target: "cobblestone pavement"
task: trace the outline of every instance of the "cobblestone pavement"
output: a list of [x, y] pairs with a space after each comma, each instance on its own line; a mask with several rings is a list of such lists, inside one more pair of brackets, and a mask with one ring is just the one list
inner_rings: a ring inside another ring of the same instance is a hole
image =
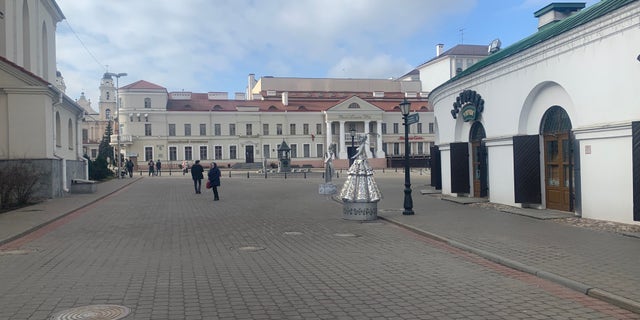
[[[224, 179], [219, 201], [215, 202], [209, 190], [194, 195], [191, 179], [182, 177], [141, 179], [118, 192], [20, 239], [12, 251], [0, 255], [0, 319], [46, 319], [53, 314], [75, 307], [104, 304], [125, 306], [132, 311], [125, 319], [640, 319], [637, 315], [542, 279], [497, 264], [382, 221], [364, 223], [342, 220], [342, 207], [329, 197], [318, 195], [319, 180], [296, 180]], [[379, 179], [381, 184], [398, 182]]]

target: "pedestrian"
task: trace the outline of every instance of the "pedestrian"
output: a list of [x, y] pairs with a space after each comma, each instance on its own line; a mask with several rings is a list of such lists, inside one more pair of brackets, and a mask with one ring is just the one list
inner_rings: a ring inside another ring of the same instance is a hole
[[156, 175], [159, 176], [161, 175], [161, 163], [160, 159], [158, 159], [155, 165], [156, 167]]
[[216, 163], [214, 161], [211, 168], [208, 172], [208, 179], [212, 188], [214, 196], [214, 201], [218, 201], [219, 200], [218, 187], [220, 186], [220, 182], [221, 172]]
[[126, 163], [126, 168], [128, 173], [130, 177], [131, 179], [133, 175], [133, 171], [134, 165], [131, 159], [128, 159]]
[[154, 174], [154, 170], [155, 164], [152, 158], [150, 161], [149, 159], [148, 166], [148, 170], [149, 176], [155, 175]]
[[204, 169], [200, 164], [200, 160], [196, 160], [194, 165], [191, 168], [191, 172], [192, 178], [194, 182], [195, 193], [197, 194], [201, 194], [201, 182], [204, 177], [203, 175]]
[[184, 161], [183, 159], [182, 164], [181, 166], [183, 175], [185, 175], [187, 172], [187, 163], [185, 159]]

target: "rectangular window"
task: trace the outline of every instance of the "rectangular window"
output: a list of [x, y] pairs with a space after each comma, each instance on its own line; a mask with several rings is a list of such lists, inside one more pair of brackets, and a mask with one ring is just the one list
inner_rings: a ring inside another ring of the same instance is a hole
[[193, 154], [192, 147], [190, 146], [185, 146], [184, 151], [184, 159], [187, 160], [193, 160]]
[[316, 133], [317, 135], [321, 135], [322, 133], [322, 124], [316, 124]]
[[263, 124], [263, 135], [269, 135], [269, 124]]
[[145, 136], [151, 136], [152, 134], [152, 129], [151, 124], [145, 124]]
[[417, 154], [421, 155], [424, 154], [424, 144], [422, 142], [418, 142], [417, 145]]
[[323, 144], [317, 144], [316, 147], [316, 157], [324, 157], [324, 153]]
[[219, 136], [221, 135], [221, 124], [214, 124], [214, 135]]
[[303, 124], [303, 134], [305, 135], [309, 135], [309, 124], [305, 124], [307, 123]]
[[169, 124], [169, 136], [176, 136], [176, 129], [175, 124]]
[[154, 159], [153, 154], [153, 147], [145, 147], [145, 161], [148, 161]]
[[290, 124], [290, 133], [288, 134], [292, 135], [296, 135], [296, 125], [294, 124]]
[[400, 153], [400, 144], [398, 143], [393, 143], [393, 155], [399, 155]]
[[235, 124], [229, 124], [229, 135], [231, 136], [235, 136], [236, 134], [236, 129]]
[[381, 130], [382, 132], [380, 133], [384, 134], [387, 134], [387, 128], [386, 123], [381, 123]]
[[276, 127], [276, 134], [278, 135], [282, 135], [282, 124], [277, 124]]
[[200, 136], [206, 136], [206, 124], [200, 124]]
[[308, 144], [303, 144], [303, 157], [308, 158], [310, 157], [310, 145]]
[[399, 124], [397, 123], [393, 123], [393, 132], [394, 134], [398, 134], [399, 132]]
[[86, 129], [82, 129], [82, 140], [84, 144], [88, 143], [88, 130]]
[[184, 135], [187, 136], [191, 136], [191, 124], [184, 124]]
[[229, 158], [232, 159], [237, 159], [237, 146], [233, 145], [229, 147]]
[[215, 160], [219, 160], [222, 159], [222, 146], [215, 146], [214, 153]]
[[387, 143], [383, 143], [382, 146], [382, 151], [387, 155], [388, 155], [387, 150]]
[[434, 123], [429, 123], [429, 134], [433, 134], [434, 132]]
[[177, 147], [174, 146], [170, 146], [169, 149], [169, 160], [172, 161], [177, 161]]
[[97, 157], [97, 151], [99, 150], [95, 149], [91, 149], [91, 158], [94, 159]]
[[201, 146], [199, 147], [200, 155], [200, 160], [204, 160], [208, 159], [208, 147], [206, 146]]
[[423, 130], [423, 128], [422, 123], [417, 123], [417, 133], [421, 134]]
[[263, 145], [263, 155], [265, 159], [271, 158], [270, 157], [270, 145]]
[[292, 158], [296, 158], [298, 157], [297, 154], [297, 144], [291, 144], [290, 149], [291, 149], [290, 153], [290, 157]]
[[246, 124], [246, 134], [247, 136], [251, 136], [252, 134], [252, 124]]

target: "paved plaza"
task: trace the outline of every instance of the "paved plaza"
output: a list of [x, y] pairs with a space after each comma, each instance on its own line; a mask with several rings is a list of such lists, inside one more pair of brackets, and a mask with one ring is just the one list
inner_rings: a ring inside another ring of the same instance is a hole
[[[444, 201], [418, 191], [427, 184], [426, 176], [413, 174], [415, 216], [401, 216], [403, 175], [389, 172], [375, 175], [384, 198], [378, 205], [381, 219], [370, 222], [342, 220], [342, 205], [329, 196], [318, 195], [319, 184], [325, 181], [318, 175], [294, 176], [284, 179], [223, 175], [220, 200], [215, 202], [209, 189], [195, 195], [190, 177], [178, 175], [117, 180], [98, 185], [98, 194], [73, 195], [0, 215], [0, 319], [77, 319], [60, 315], [73, 308], [101, 305], [122, 306], [130, 313], [122, 319], [640, 319], [640, 315], [607, 302], [607, 296], [635, 307], [640, 299], [638, 274], [640, 239], [617, 234], [592, 231], [526, 217]], [[603, 292], [599, 300], [580, 291]], [[343, 176], [333, 182], [341, 186]]]

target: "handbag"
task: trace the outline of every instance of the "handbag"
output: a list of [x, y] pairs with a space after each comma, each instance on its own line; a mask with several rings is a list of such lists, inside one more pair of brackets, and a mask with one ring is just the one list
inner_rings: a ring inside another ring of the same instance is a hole
[[211, 183], [208, 179], [206, 183], [206, 188], [209, 189], [211, 189], [212, 188]]

